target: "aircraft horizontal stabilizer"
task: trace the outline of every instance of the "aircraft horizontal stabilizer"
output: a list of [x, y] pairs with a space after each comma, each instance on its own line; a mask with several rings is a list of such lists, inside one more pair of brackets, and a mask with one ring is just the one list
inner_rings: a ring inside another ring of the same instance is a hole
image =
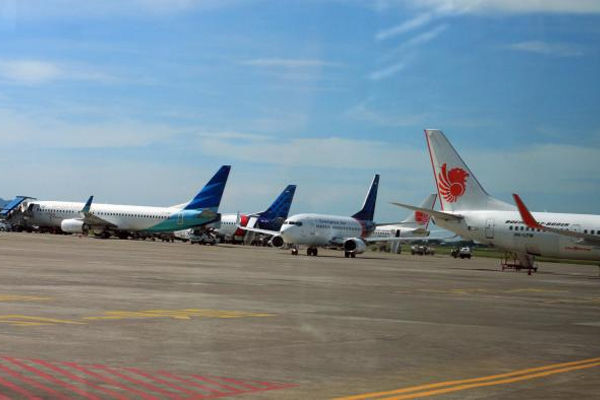
[[371, 237], [363, 238], [363, 241], [372, 243], [373, 242], [404, 242], [423, 241], [428, 239], [428, 237], [426, 236], [416, 236], [410, 237], [406, 236], [404, 237]]
[[246, 231], [252, 232], [273, 236], [279, 235], [280, 232], [278, 231], [267, 230], [265, 229], [251, 228], [242, 226], [238, 223], [236, 228]]
[[438, 211], [426, 208], [416, 207], [411, 205], [401, 204], [403, 203], [392, 202], [391, 204], [401, 207], [409, 209], [415, 211], [419, 211], [426, 214], [438, 219], [449, 221], [459, 221], [464, 218], [460, 215], [448, 213], [442, 211]]
[[532, 215], [518, 194], [512, 194], [522, 219], [526, 226], [532, 229], [539, 229], [544, 231], [551, 232], [561, 235], [579, 239], [584, 243], [581, 244], [600, 245], [600, 238], [597, 236], [565, 229], [558, 229], [540, 224]]

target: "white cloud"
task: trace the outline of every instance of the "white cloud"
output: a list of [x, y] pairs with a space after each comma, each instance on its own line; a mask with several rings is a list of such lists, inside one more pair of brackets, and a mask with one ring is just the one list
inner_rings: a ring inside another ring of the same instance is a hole
[[429, 42], [434, 39], [447, 29], [448, 25], [440, 25], [428, 31], [422, 33], [416, 36], [415, 36], [401, 44], [400, 49], [404, 49], [406, 48], [419, 46]]
[[43, 115], [33, 114], [21, 114], [9, 109], [0, 109], [0, 140], [6, 145], [24, 145], [37, 148], [103, 148], [138, 147], [161, 141], [166, 141], [176, 136], [180, 131], [165, 125], [145, 123], [133, 120], [124, 119], [101, 122], [74, 123]]
[[385, 10], [390, 8], [399, 6], [404, 7], [408, 6], [415, 9], [432, 11], [443, 14], [480, 14], [503, 13], [521, 14], [526, 13], [556, 13], [575, 14], [600, 13], [600, 2], [596, 0], [483, 0], [379, 0], [379, 10]]
[[406, 68], [408, 64], [405, 60], [397, 63], [375, 71], [369, 74], [368, 78], [376, 81], [384, 79], [392, 76]]
[[114, 77], [86, 65], [82, 65], [66, 63], [58, 63], [50, 61], [25, 59], [9, 60], [4, 60], [0, 59], [0, 79], [6, 83], [33, 85], [38, 85], [52, 82], [60, 80], [79, 80], [108, 82], [116, 80]]
[[161, 16], [170, 14], [186, 12], [192, 10], [209, 11], [215, 9], [233, 6], [247, 3], [249, 0], [131, 0], [127, 1], [117, 0], [88, 1], [72, 0], [3, 0], [0, 12], [0, 20], [6, 24], [14, 23], [15, 20], [28, 19], [39, 19], [65, 17], [99, 18], [119, 16], [123, 15], [137, 17], [151, 15]]
[[409, 65], [416, 56], [417, 48], [433, 40], [447, 29], [448, 25], [444, 24], [417, 35], [407, 40], [401, 44], [394, 50], [387, 55], [384, 59], [392, 59], [396, 57], [401, 56], [399, 60], [398, 59], [392, 64], [379, 69], [369, 74], [368, 78], [376, 81], [391, 77], [403, 70]]
[[227, 156], [241, 161], [265, 163], [283, 166], [307, 167], [348, 168], [356, 169], [387, 168], [395, 168], [403, 166], [415, 165], [415, 160], [422, 158], [418, 151], [390, 147], [388, 143], [382, 141], [360, 140], [335, 137], [309, 139], [299, 138], [283, 139], [279, 138], [269, 141], [258, 141], [242, 143], [215, 137], [213, 138], [202, 138], [199, 143], [204, 152], [216, 156]]
[[381, 31], [376, 34], [376, 40], [385, 40], [405, 33], [416, 29], [421, 27], [432, 21], [433, 17], [432, 13], [423, 13], [418, 15], [411, 19], [391, 28]]
[[507, 45], [506, 48], [514, 50], [528, 52], [559, 57], [569, 57], [582, 56], [584, 53], [583, 49], [578, 45], [566, 43], [550, 43], [542, 41], [526, 41]]
[[388, 127], [397, 127], [417, 125], [422, 125], [427, 119], [427, 114], [423, 113], [419, 114], [403, 115], [385, 115], [370, 108], [368, 102], [363, 102], [347, 110], [345, 115], [354, 120], [364, 121], [378, 125]]
[[32, 60], [15, 60], [11, 61], [0, 61], [0, 77], [5, 80], [28, 84], [39, 84], [58, 79], [62, 76], [63, 72], [56, 64], [48, 62]]

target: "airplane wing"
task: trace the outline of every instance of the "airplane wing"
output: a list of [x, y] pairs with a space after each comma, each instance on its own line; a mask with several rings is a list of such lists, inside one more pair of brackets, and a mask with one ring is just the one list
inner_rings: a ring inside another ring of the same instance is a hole
[[530, 212], [518, 194], [513, 194], [513, 197], [517, 206], [522, 219], [526, 226], [533, 229], [539, 229], [545, 231], [550, 232], [569, 237], [580, 239], [580, 244], [593, 245], [600, 245], [600, 237], [593, 235], [583, 233], [565, 229], [559, 229], [539, 224]]
[[91, 226], [106, 226], [114, 228], [118, 226], [97, 216], [91, 212], [91, 205], [93, 201], [93, 195], [89, 197], [89, 198], [80, 212], [81, 216], [84, 223]]
[[245, 227], [238, 224], [237, 228], [242, 230], [252, 232], [273, 236], [279, 235], [280, 231], [275, 231], [263, 229]]
[[434, 210], [426, 208], [417, 207], [395, 202], [390, 203], [392, 204], [401, 207], [409, 209], [415, 211], [419, 211], [438, 219], [449, 221], [461, 221], [464, 217], [460, 215], [439, 211]]
[[428, 236], [415, 236], [411, 237], [405, 236], [407, 237], [388, 237], [390, 238], [382, 237], [369, 237], [363, 238], [364, 241], [369, 243], [378, 242], [404, 242], [419, 241], [428, 240]]

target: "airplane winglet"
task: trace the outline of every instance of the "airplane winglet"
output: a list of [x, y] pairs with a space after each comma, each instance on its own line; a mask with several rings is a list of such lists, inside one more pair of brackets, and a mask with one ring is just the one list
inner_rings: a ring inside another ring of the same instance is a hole
[[513, 194], [513, 197], [517, 206], [522, 219], [526, 226], [533, 229], [546, 229], [537, 222], [524, 203], [518, 194]]
[[92, 195], [91, 195], [85, 204], [83, 208], [80, 212], [86, 214], [84, 213], [89, 213], [90, 211], [91, 206], [93, 201], [94, 196]]

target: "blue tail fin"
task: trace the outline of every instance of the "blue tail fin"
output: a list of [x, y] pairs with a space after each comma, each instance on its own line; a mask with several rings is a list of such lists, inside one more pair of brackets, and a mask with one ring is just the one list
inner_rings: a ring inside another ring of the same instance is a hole
[[217, 213], [231, 167], [228, 165], [224, 165], [219, 170], [196, 196], [183, 208], [187, 210], [202, 209], [209, 209]]
[[296, 188], [296, 185], [288, 185], [272, 204], [270, 206], [268, 209], [260, 213], [261, 217], [269, 220], [273, 220], [277, 218], [287, 219], [290, 208], [292, 203]]
[[353, 215], [351, 216], [354, 218], [365, 221], [373, 221], [375, 210], [376, 200], [379, 181], [379, 176], [380, 175], [376, 174], [372, 182], [369, 190], [366, 197], [361, 210]]

